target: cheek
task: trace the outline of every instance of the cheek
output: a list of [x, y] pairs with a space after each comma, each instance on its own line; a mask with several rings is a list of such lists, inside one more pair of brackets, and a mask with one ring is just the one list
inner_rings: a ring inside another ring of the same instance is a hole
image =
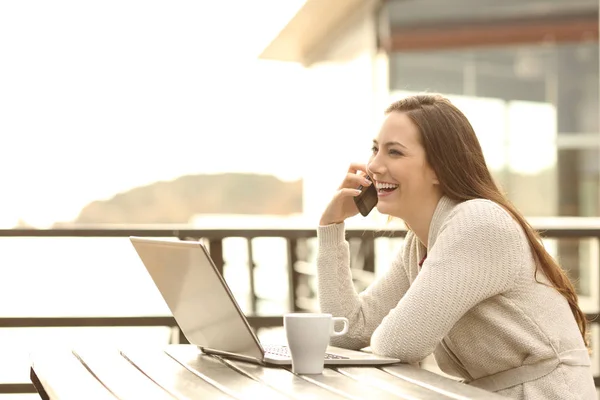
[[408, 164], [398, 165], [394, 166], [394, 168], [390, 170], [390, 174], [395, 181], [399, 183], [409, 183], [415, 179], [414, 168]]
[[410, 168], [405, 169], [401, 171], [397, 171], [395, 175], [393, 175], [394, 180], [399, 183], [401, 188], [405, 191], [421, 191], [426, 185], [427, 180], [422, 172], [418, 171], [413, 166], [414, 170], [410, 170]]

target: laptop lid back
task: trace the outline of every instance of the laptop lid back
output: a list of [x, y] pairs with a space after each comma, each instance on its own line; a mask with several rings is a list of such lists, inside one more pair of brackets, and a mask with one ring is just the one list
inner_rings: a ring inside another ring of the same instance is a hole
[[234, 298], [226, 283], [217, 270], [205, 247], [200, 242], [147, 238], [131, 237], [130, 240], [185, 336], [193, 344], [200, 347], [262, 360], [264, 355], [263, 349]]

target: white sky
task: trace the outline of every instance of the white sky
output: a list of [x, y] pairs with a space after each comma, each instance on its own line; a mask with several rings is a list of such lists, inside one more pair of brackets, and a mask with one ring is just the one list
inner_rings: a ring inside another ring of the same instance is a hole
[[186, 174], [237, 171], [272, 173], [284, 179], [296, 179], [302, 175], [302, 143], [311, 142], [307, 136], [298, 145], [289, 140], [299, 133], [288, 119], [292, 112], [282, 96], [302, 87], [302, 67], [292, 64], [258, 61], [256, 57], [302, 4], [304, 0], [155, 1], [141, 0], [97, 1], [41, 1], [11, 0], [0, 2], [0, 164], [3, 187], [0, 205], [0, 227], [10, 227], [20, 218], [39, 227], [74, 218], [83, 206], [93, 200], [106, 198], [135, 186]]
[[[310, 75], [298, 64], [257, 60], [258, 55], [303, 4], [305, 0], [268, 0], [170, 1], [134, 0], [82, 1], [2, 0], [0, 4], [0, 160], [2, 192], [0, 203], [0, 227], [13, 227], [19, 218], [40, 227], [74, 219], [83, 206], [94, 200], [105, 199], [136, 186], [196, 173], [239, 172], [269, 173], [284, 179], [308, 178], [304, 195], [313, 202], [305, 205], [305, 213], [319, 213], [339, 179], [338, 170], [322, 171], [314, 161], [327, 156], [328, 163], [346, 165], [347, 154], [362, 157], [373, 133], [369, 124], [359, 125], [350, 118], [346, 127], [331, 114], [369, 110], [371, 86], [352, 85], [352, 100], [344, 101], [348, 80], [363, 72], [361, 60], [343, 70], [321, 71], [321, 75]], [[554, 163], [555, 116], [553, 108], [545, 105], [512, 104], [509, 115], [517, 127], [512, 130], [510, 155], [503, 148], [507, 106], [493, 99], [456, 99], [477, 128], [491, 166], [498, 169], [507, 163], [514, 169], [531, 174]], [[529, 154], [530, 144], [525, 138], [534, 113], [550, 123], [545, 127], [547, 146], [533, 157], [523, 157], [522, 150]], [[308, 129], [308, 120], [318, 121], [321, 130]], [[327, 90], [320, 91], [319, 79], [328, 82]], [[309, 105], [319, 111], [307, 118]]]

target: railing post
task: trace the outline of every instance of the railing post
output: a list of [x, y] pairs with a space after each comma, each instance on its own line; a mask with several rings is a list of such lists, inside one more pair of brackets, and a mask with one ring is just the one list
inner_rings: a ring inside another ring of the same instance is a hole
[[255, 278], [254, 276], [255, 264], [253, 256], [252, 238], [248, 238], [247, 241], [248, 266], [249, 275], [250, 297], [250, 313], [255, 316], [257, 309], [257, 303], [258, 297], [255, 290]]
[[177, 327], [178, 333], [178, 344], [189, 344], [189, 342], [183, 333], [180, 327], [179, 326]]
[[215, 238], [213, 239], [209, 239], [209, 252], [212, 259], [219, 273], [223, 276], [224, 265], [223, 248], [222, 238]]
[[289, 306], [290, 312], [296, 312], [300, 310], [300, 309], [297, 303], [297, 290], [299, 282], [299, 274], [295, 267], [298, 260], [297, 249], [298, 240], [294, 238], [287, 238], [288, 267], [288, 279], [289, 301], [290, 301]]
[[364, 262], [363, 266], [363, 270], [365, 271], [374, 273], [375, 269], [375, 248], [374, 237], [370, 236], [363, 238], [362, 242], [363, 258]]

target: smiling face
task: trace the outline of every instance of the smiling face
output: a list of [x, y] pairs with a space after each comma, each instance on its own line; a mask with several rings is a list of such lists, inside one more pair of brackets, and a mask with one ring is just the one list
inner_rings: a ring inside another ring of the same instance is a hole
[[423, 207], [437, 204], [441, 196], [441, 190], [435, 173], [427, 161], [425, 150], [421, 143], [419, 130], [404, 112], [392, 112], [387, 115], [377, 136], [373, 142], [373, 152], [368, 164], [369, 174], [373, 179], [378, 190], [378, 201], [377, 208], [379, 212], [403, 219], [408, 222], [412, 216], [418, 216]]

